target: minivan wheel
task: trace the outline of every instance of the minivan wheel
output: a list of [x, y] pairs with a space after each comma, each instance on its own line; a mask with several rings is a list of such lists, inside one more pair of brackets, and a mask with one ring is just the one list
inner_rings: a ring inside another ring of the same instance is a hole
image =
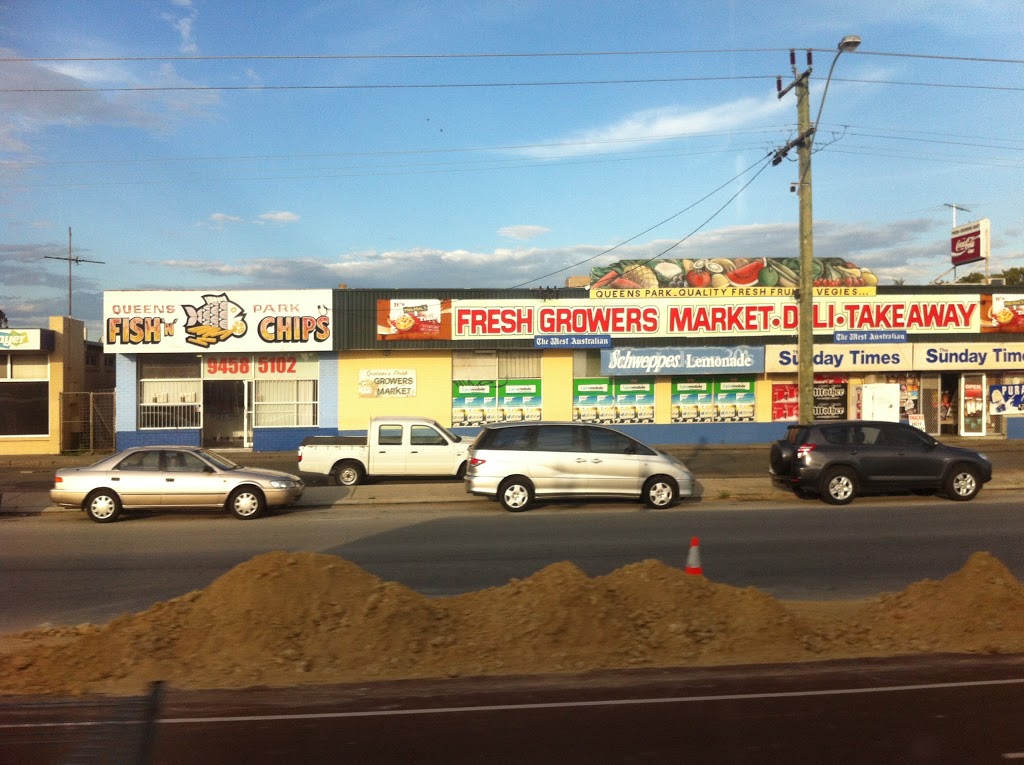
[[678, 486], [672, 478], [665, 476], [653, 476], [646, 481], [643, 491], [643, 496], [648, 508], [667, 508], [676, 502], [678, 494]]
[[529, 509], [534, 499], [534, 492], [532, 484], [526, 479], [515, 475], [503, 481], [498, 490], [498, 498], [504, 508], [511, 512], [521, 512]]
[[833, 468], [825, 473], [821, 480], [820, 498], [826, 503], [834, 505], [845, 505], [851, 503], [856, 494], [856, 486], [854, 473], [850, 470], [845, 468]]
[[944, 484], [944, 493], [951, 499], [957, 501], [968, 501], [974, 498], [980, 490], [981, 486], [977, 470], [969, 465], [956, 465], [947, 475]]

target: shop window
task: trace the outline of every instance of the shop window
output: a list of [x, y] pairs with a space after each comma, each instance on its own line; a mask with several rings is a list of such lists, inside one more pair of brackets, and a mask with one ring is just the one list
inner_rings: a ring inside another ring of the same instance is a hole
[[5, 379], [0, 386], [0, 436], [45, 436], [49, 434], [49, 382], [16, 382]]
[[34, 354], [26, 355], [10, 354], [10, 379], [33, 380], [48, 380], [48, 357], [44, 354]]
[[49, 432], [49, 402], [48, 359], [45, 354], [0, 354], [0, 436], [47, 436]]
[[318, 423], [318, 380], [255, 380], [255, 427], [315, 427]]
[[497, 351], [497, 377], [501, 379], [524, 378], [538, 378], [542, 376], [541, 367], [542, 355], [536, 351]]
[[197, 379], [201, 377], [202, 371], [201, 360], [198, 355], [147, 354], [139, 356], [139, 380], [166, 379]]
[[535, 351], [509, 351], [478, 350], [474, 351], [452, 351], [452, 378], [458, 380], [470, 380], [534, 378], [541, 378], [542, 353]]
[[601, 377], [601, 360], [600, 351], [575, 351], [573, 355], [573, 377], [578, 379], [585, 378], [594, 378]]
[[179, 428], [197, 428], [202, 426], [201, 380], [144, 380], [140, 381], [138, 422], [140, 429]]

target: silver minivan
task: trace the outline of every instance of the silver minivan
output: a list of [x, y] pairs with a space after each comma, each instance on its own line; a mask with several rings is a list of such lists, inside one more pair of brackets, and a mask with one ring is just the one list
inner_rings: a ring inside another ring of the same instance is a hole
[[486, 424], [470, 448], [465, 483], [467, 493], [495, 498], [510, 512], [527, 511], [537, 498], [581, 496], [594, 497], [610, 496], [642, 499], [652, 508], [669, 507], [682, 497], [693, 496], [693, 476], [682, 462], [670, 455], [646, 445], [616, 430], [602, 426], [575, 422], [517, 423]]

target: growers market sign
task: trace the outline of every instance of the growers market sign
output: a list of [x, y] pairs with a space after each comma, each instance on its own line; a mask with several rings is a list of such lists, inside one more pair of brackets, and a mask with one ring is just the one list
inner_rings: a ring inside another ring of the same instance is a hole
[[[650, 298], [627, 302], [620, 300], [451, 300], [451, 338], [456, 340], [533, 338], [538, 335], [608, 335], [614, 338], [705, 336], [758, 336], [797, 333], [799, 308], [791, 295], [769, 294], [740, 298], [736, 296], [694, 297], [684, 300], [669, 298]], [[964, 332], [978, 333], [981, 329], [980, 304], [977, 296], [956, 297], [942, 294], [888, 296], [844, 294], [817, 296], [814, 308], [814, 332], [820, 335], [830, 335], [835, 331], [904, 331], [917, 334]]]

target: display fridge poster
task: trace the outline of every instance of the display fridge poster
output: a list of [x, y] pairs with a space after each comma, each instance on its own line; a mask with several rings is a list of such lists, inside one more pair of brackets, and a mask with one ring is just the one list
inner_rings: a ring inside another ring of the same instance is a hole
[[615, 380], [614, 389], [615, 393], [616, 415], [615, 423], [654, 423], [654, 383], [653, 378], [622, 378]]
[[526, 379], [524, 380], [502, 380], [497, 382], [497, 404], [501, 421], [539, 421], [542, 417], [542, 406], [541, 379]]
[[920, 376], [916, 374], [892, 374], [886, 376], [886, 382], [900, 384], [900, 419], [909, 419], [910, 415], [918, 413], [920, 409], [919, 403], [920, 395]]
[[472, 381], [464, 380], [457, 380], [452, 383], [453, 387], [452, 400], [452, 426], [479, 426], [496, 420], [496, 389], [497, 385], [495, 380]]
[[797, 383], [772, 383], [772, 421], [797, 421], [799, 413], [799, 387]]
[[673, 378], [672, 383], [672, 422], [689, 423], [704, 422], [703, 416], [713, 416], [714, 394], [711, 379], [687, 378]]
[[849, 409], [848, 404], [849, 387], [847, 378], [816, 378], [813, 383], [813, 415], [816, 420], [847, 420]]
[[610, 378], [581, 378], [573, 380], [573, 420], [589, 422], [614, 422], [615, 417], [614, 392]]
[[754, 381], [752, 377], [747, 379], [717, 380], [713, 382], [716, 417], [717, 422], [754, 422], [755, 405]]

